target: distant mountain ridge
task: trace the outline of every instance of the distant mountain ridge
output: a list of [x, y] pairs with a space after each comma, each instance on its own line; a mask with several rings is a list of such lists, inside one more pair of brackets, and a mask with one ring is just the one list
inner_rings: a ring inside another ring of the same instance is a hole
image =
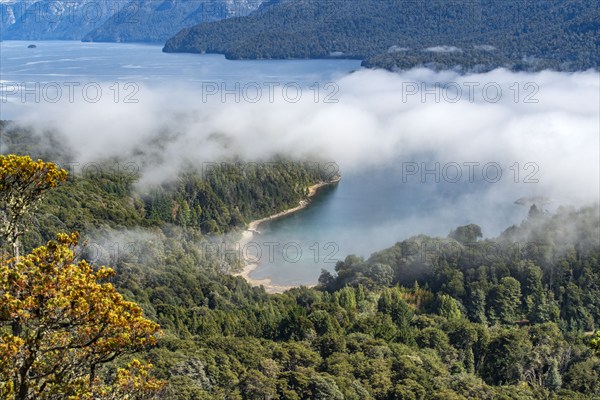
[[124, 42], [164, 42], [183, 28], [207, 22], [212, 22], [233, 17], [246, 16], [258, 8], [263, 0], [166, 0], [162, 1], [150, 0], [135, 0], [128, 3], [121, 12], [114, 15], [102, 25], [93, 30], [83, 37], [83, 41]]
[[102, 24], [122, 7], [125, 2], [118, 0], [19, 0], [8, 1], [4, 0], [0, 5], [1, 24], [0, 31], [3, 40], [80, 40], [86, 33]]
[[247, 15], [258, 8], [263, 0], [79, 0], [0, 0], [0, 35], [3, 40], [74, 40], [116, 42], [164, 42], [183, 28], [206, 22], [216, 21], [227, 18]]
[[230, 59], [268, 59], [341, 57], [363, 59], [366, 67], [381, 67], [393, 70], [424, 66], [440, 69], [454, 68], [483, 71], [502, 66], [515, 70], [537, 70], [549, 68], [570, 71], [600, 67], [600, 2], [579, 0], [542, 0], [520, 1], [463, 0], [273, 0], [264, 3], [257, 11], [248, 17], [205, 24], [184, 29], [165, 43], [164, 52], [223, 53]]

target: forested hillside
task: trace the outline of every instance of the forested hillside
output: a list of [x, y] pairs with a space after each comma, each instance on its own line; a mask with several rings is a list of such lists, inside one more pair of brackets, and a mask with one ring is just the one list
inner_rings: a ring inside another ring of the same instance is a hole
[[162, 226], [170, 224], [185, 228], [193, 228], [203, 233], [218, 234], [242, 228], [252, 220], [263, 218], [297, 206], [308, 195], [308, 187], [317, 183], [330, 181], [338, 177], [337, 172], [326, 164], [315, 161], [302, 163], [279, 159], [249, 163], [234, 159], [215, 163], [204, 163], [197, 167], [191, 167], [161, 184], [145, 185], [134, 187], [143, 172], [140, 165], [116, 159], [101, 160], [97, 162], [80, 163], [75, 161], [67, 148], [61, 143], [60, 138], [47, 133], [44, 140], [6, 121], [0, 121], [0, 141], [2, 145], [2, 153], [25, 154], [53, 161], [74, 171], [69, 181], [55, 190], [41, 207], [35, 222], [45, 234], [35, 239], [37, 243], [51, 239], [59, 232], [74, 228], [83, 232], [90, 228], [107, 227]]
[[[141, 254], [152, 253], [156, 259], [132, 257], [120, 265], [115, 284], [137, 301], [172, 335], [147, 354], [171, 385], [173, 398], [384, 399], [494, 399], [593, 398], [600, 395], [600, 361], [589, 345], [599, 317], [600, 266], [598, 248], [566, 239], [561, 244], [542, 240], [536, 244], [546, 249], [544, 254], [505, 237], [499, 240], [511, 250], [504, 258], [490, 251], [470, 262], [471, 257], [457, 255], [456, 249], [466, 245], [451, 238], [415, 237], [364, 260], [351, 255], [336, 266], [337, 277], [324, 272], [316, 289], [298, 288], [281, 295], [266, 295], [262, 289], [249, 287], [243, 280], [219, 273], [218, 259], [210, 262], [183, 244], [180, 237], [169, 239], [170, 233], [155, 250], [140, 241]], [[524, 232], [536, 224], [530, 235], [549, 238], [565, 237], [560, 227], [572, 222], [591, 232], [590, 243], [598, 238], [598, 208], [589, 208], [530, 218], [514, 230]], [[494, 242], [489, 240], [467, 245], [482, 249]], [[436, 250], [435, 242], [452, 244], [448, 251]], [[412, 243], [417, 241], [425, 246], [425, 257]]]
[[598, 67], [600, 50], [597, 38], [600, 34], [600, 10], [598, 2], [549, 0], [519, 2], [486, 0], [423, 1], [371, 0], [327, 1], [305, 0], [282, 0], [265, 3], [257, 12], [248, 17], [195, 26], [184, 29], [168, 41], [164, 48], [164, 52], [224, 53], [229, 59], [314, 58], [342, 57], [364, 59], [364, 66], [392, 69], [407, 69], [418, 65], [439, 69], [455, 68], [482, 71], [502, 66], [515, 70], [539, 70], [547, 68], [572, 71]]
[[[478, 225], [459, 226], [444, 238], [418, 236], [404, 240], [365, 259], [350, 255], [336, 265], [335, 272], [323, 272], [316, 288], [296, 288], [283, 294], [269, 295], [261, 288], [251, 287], [241, 278], [228, 275], [238, 261], [207, 252], [204, 244], [225, 239], [207, 233], [202, 224], [206, 209], [221, 231], [228, 231], [252, 218], [287, 207], [303, 195], [301, 188], [321, 178], [296, 163], [281, 171], [266, 167], [255, 176], [239, 175], [235, 170], [219, 169], [212, 181], [182, 174], [179, 182], [154, 188], [159, 195], [144, 196], [138, 192], [135, 175], [117, 173], [78, 175], [50, 192], [38, 210], [28, 238], [30, 246], [59, 231], [80, 230], [87, 241], [78, 255], [115, 268], [117, 274], [110, 280], [120, 293], [139, 304], [147, 317], [160, 324], [165, 333], [156, 346], [140, 355], [153, 363], [155, 376], [168, 382], [163, 398], [176, 399], [514, 399], [586, 399], [600, 396], [600, 344], [591, 343], [600, 322], [600, 228], [598, 204], [579, 209], [562, 208], [552, 215], [532, 208], [524, 223], [509, 228], [498, 238], [483, 239]], [[2, 138], [11, 137], [14, 151], [28, 149], [34, 157], [42, 153], [38, 143], [26, 140], [26, 132], [15, 133], [2, 124]], [[272, 202], [250, 207], [246, 195], [261, 200], [261, 189]], [[194, 218], [178, 217], [186, 203], [191, 212], [199, 205]], [[239, 210], [239, 224], [231, 223], [232, 210]], [[271, 180], [280, 192], [267, 189]], [[230, 218], [218, 219], [229, 212]]]

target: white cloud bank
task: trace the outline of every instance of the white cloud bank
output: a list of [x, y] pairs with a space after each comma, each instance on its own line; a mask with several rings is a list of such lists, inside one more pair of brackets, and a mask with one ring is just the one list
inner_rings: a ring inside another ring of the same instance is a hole
[[[34, 104], [19, 119], [40, 129], [54, 128], [65, 135], [80, 162], [116, 155], [126, 160], [140, 163], [149, 156], [156, 162], [145, 170], [145, 180], [152, 181], [167, 179], [187, 162], [198, 163], [218, 160], [235, 155], [245, 160], [261, 160], [283, 154], [299, 159], [306, 158], [336, 161], [345, 173], [375, 166], [392, 166], [404, 162], [472, 162], [501, 164], [505, 174], [515, 174], [507, 168], [519, 163], [521, 182], [532, 170], [524, 170], [525, 163], [534, 163], [537, 169], [534, 177], [539, 183], [521, 186], [521, 193], [541, 194], [573, 203], [596, 201], [599, 195], [600, 117], [600, 81], [598, 72], [590, 71], [570, 74], [550, 72], [534, 73], [514, 73], [501, 69], [483, 74], [461, 76], [454, 73], [415, 69], [401, 74], [371, 70], [362, 70], [344, 77], [337, 82], [340, 91], [330, 98], [338, 103], [325, 103], [325, 96], [334, 90], [322, 91], [317, 102], [311, 89], [304, 88], [301, 99], [295, 103], [284, 101], [281, 88], [274, 89], [274, 102], [269, 101], [268, 90], [264, 88], [262, 98], [256, 104], [245, 101], [243, 92], [238, 102], [231, 94], [223, 103], [219, 94], [207, 96], [199, 91], [173, 87], [140, 87], [137, 104], [116, 103], [106, 95], [97, 104], [83, 101]], [[507, 185], [494, 186], [493, 193], [499, 194], [512, 183], [509, 178], [501, 180]], [[253, 97], [254, 92], [248, 91], [246, 98]]]

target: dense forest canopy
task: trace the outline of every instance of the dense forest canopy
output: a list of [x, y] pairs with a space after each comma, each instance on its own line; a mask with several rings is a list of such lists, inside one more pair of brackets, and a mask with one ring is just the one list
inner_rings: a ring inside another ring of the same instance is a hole
[[[217, 237], [213, 234], [238, 229], [251, 219], [289, 207], [305, 195], [305, 186], [323, 179], [300, 163], [282, 163], [286, 168], [265, 166], [254, 176], [223, 168], [211, 179], [187, 171], [176, 182], [140, 192], [134, 175], [124, 173], [78, 174], [50, 192], [36, 212], [37, 224], [31, 225], [23, 247], [32, 248], [61, 231], [79, 230], [83, 236], [103, 250], [95, 262], [109, 264], [117, 273], [110, 281], [125, 298], [142, 306], [145, 315], [160, 325], [166, 335], [140, 356], [153, 364], [156, 378], [167, 380], [166, 399], [582, 399], [600, 396], [600, 363], [597, 332], [600, 318], [600, 228], [598, 204], [580, 208], [561, 207], [554, 215], [532, 208], [527, 219], [495, 238], [483, 238], [476, 224], [458, 227], [442, 239], [420, 235], [404, 240], [365, 259], [350, 255], [336, 265], [335, 271], [323, 272], [315, 288], [298, 287], [282, 294], [268, 295], [263, 288], [250, 286], [241, 278], [228, 274], [240, 265], [224, 265], [227, 259], [206, 256], [200, 243]], [[4, 123], [0, 125], [4, 151], [27, 153], [36, 158], [45, 152], [27, 133]], [[262, 197], [271, 201], [261, 205], [261, 192], [272, 180], [274, 188]], [[211, 230], [204, 228], [205, 212], [216, 222]], [[56, 146], [44, 156], [61, 157]], [[126, 365], [126, 358], [113, 367]]]
[[464, 70], [485, 71], [500, 67], [516, 70], [537, 71], [547, 69], [570, 71], [582, 70], [599, 67], [600, 6], [597, 1], [557, 0], [506, 1], [484, 0], [423, 1], [419, 0], [278, 0], [263, 3], [259, 10], [247, 17], [199, 25], [184, 29], [167, 41], [164, 48], [165, 52], [221, 53], [232, 59], [268, 59], [341, 57], [363, 59], [363, 66], [391, 69], [408, 69], [419, 66], [441, 69], [457, 68]]

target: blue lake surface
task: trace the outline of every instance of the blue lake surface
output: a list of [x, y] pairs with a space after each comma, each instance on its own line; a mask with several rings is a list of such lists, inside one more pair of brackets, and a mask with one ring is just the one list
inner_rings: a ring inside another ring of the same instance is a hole
[[[445, 236], [456, 226], [472, 223], [480, 223], [486, 237], [494, 236], [512, 224], [519, 223], [526, 215], [527, 209], [513, 205], [514, 198], [497, 198], [483, 205], [482, 197], [488, 188], [485, 183], [467, 184], [404, 182], [398, 168], [368, 170], [346, 174], [342, 171], [343, 180], [338, 184], [321, 190], [308, 208], [289, 216], [260, 226], [261, 235], [254, 238], [262, 250], [260, 266], [251, 276], [257, 279], [270, 278], [275, 285], [315, 284], [322, 268], [333, 270], [336, 261], [351, 253], [364, 256], [420, 233]], [[307, 87], [316, 82], [333, 81], [361, 67], [359, 60], [300, 60], [228, 61], [222, 55], [165, 54], [157, 45], [89, 43], [61, 41], [35, 42], [5, 41], [0, 44], [0, 79], [5, 88], [11, 83], [104, 81], [109, 82], [141, 82], [150, 86], [182, 85], [201, 90], [203, 82], [294, 82]], [[25, 106], [18, 101], [2, 101], [0, 119], [17, 118]], [[30, 43], [37, 45], [36, 49], [26, 49]]]
[[[88, 43], [72, 41], [4, 41], [0, 43], [1, 81], [6, 82], [60, 82], [89, 80], [94, 81], [131, 81], [154, 85], [184, 84], [201, 87], [202, 82], [265, 82], [270, 81], [287, 83], [292, 82], [308, 86], [317, 81], [335, 80], [353, 70], [359, 69], [361, 62], [356, 60], [259, 60], [237, 61], [226, 60], [223, 55], [209, 54], [163, 54], [161, 46], [140, 44]], [[28, 44], [35, 44], [37, 48], [27, 49]]]

